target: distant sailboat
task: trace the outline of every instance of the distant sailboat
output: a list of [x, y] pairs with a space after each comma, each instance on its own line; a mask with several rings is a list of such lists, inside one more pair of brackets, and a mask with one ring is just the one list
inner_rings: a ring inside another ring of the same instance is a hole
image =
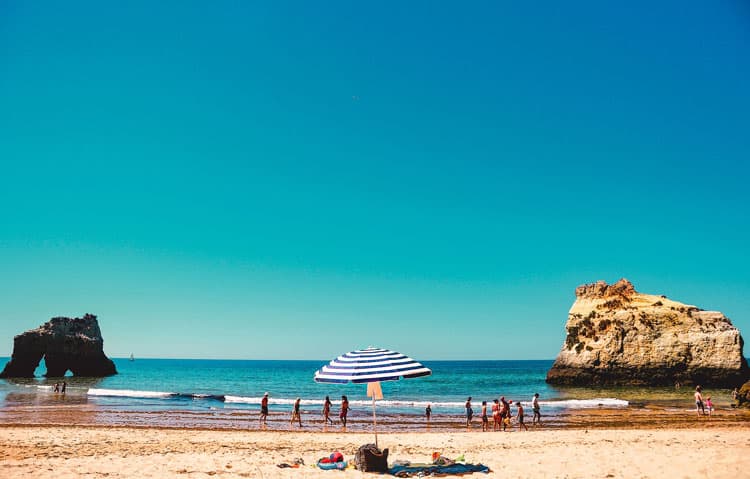
[[129, 360], [132, 361], [134, 361], [135, 360], [133, 354], [131, 353]]

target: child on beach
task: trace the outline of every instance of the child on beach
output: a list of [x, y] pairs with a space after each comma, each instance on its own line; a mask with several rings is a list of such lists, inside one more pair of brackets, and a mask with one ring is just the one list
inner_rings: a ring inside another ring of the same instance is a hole
[[520, 401], [518, 402], [517, 403], [517, 418], [519, 426], [519, 430], [520, 432], [522, 426], [524, 427], [526, 431], [528, 431], [528, 427], [524, 424], [524, 410], [522, 405]]
[[706, 397], [706, 399], [705, 406], [708, 411], [708, 415], [712, 417], [713, 405], [710, 395]]
[[431, 411], [431, 405], [428, 403], [426, 407], [425, 412], [426, 419], [429, 424], [430, 421], [432, 409]]
[[488, 424], [487, 407], [487, 403], [486, 401], [482, 401], [481, 417], [482, 421], [482, 431], [485, 432], [488, 430]]
[[510, 404], [503, 395], [500, 399], [501, 405], [502, 403], [500, 414], [502, 425], [503, 431], [506, 431], [506, 427], [510, 424], [511, 411], [510, 410]]

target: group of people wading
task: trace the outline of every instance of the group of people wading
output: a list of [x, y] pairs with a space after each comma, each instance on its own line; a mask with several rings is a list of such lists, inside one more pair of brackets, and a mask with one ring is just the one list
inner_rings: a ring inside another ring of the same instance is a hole
[[[349, 410], [349, 402], [346, 395], [342, 395], [339, 416], [340, 422], [344, 428], [347, 424], [347, 418]], [[267, 391], [261, 400], [261, 408], [259, 422], [265, 428], [267, 424], [269, 394]], [[301, 406], [301, 398], [297, 397], [293, 405], [290, 421], [290, 425], [296, 421], [299, 427], [302, 427], [300, 404]], [[332, 424], [334, 423], [330, 416], [332, 403], [328, 395], [325, 398], [322, 412], [324, 425]]]
[[[508, 401], [503, 395], [498, 399], [494, 399], [491, 407], [491, 411], [493, 423], [493, 431], [506, 431], [508, 427], [512, 427], [511, 422], [513, 415], [511, 407], [513, 400]], [[532, 425], [535, 427], [540, 424], [541, 417], [539, 403], [539, 394], [535, 393], [531, 402], [533, 414]], [[528, 426], [524, 423], [525, 411], [520, 401], [516, 401], [516, 413], [515, 417], [519, 428], [528, 431]], [[482, 401], [481, 417], [482, 425], [482, 431], [489, 431], [489, 425], [488, 406], [487, 401]], [[468, 397], [465, 404], [466, 418], [466, 423], [467, 429], [471, 427], [473, 412], [471, 401], [473, 397]]]
[[[490, 406], [494, 431], [506, 431], [508, 427], [512, 427], [512, 418], [515, 417], [518, 427], [528, 431], [528, 426], [524, 423], [525, 413], [524, 408], [520, 401], [515, 402], [516, 412], [514, 417], [511, 407], [515, 401], [509, 401], [503, 395]], [[262, 427], [267, 427], [269, 393], [265, 392], [261, 400], [259, 423]], [[540, 425], [541, 417], [539, 403], [539, 393], [535, 393], [531, 401], [533, 414], [532, 421], [532, 426]], [[300, 408], [301, 398], [297, 397], [293, 404], [290, 421], [290, 425], [296, 423], [302, 428], [301, 412]], [[348, 399], [346, 395], [342, 395], [339, 416], [341, 425], [346, 428], [348, 412], [350, 408]], [[332, 405], [330, 398], [326, 396], [323, 405], [322, 413], [324, 426], [335, 424], [330, 416]], [[489, 424], [488, 405], [487, 401], [483, 401], [481, 411], [482, 431], [489, 431]], [[473, 397], [468, 397], [465, 405], [466, 419], [466, 426], [470, 428], [474, 414], [471, 402]], [[426, 420], [430, 422], [432, 411], [431, 405], [429, 403], [425, 410]]]

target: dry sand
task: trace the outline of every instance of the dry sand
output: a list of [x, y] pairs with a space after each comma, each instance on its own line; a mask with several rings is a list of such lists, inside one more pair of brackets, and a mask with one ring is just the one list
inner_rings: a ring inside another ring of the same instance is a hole
[[[81, 477], [134, 478], [279, 477], [296, 478], [379, 477], [351, 469], [344, 471], [321, 471], [310, 466], [320, 457], [339, 449], [349, 460], [360, 445], [372, 441], [373, 435], [362, 433], [278, 432], [75, 426], [0, 426], [0, 478], [60, 478]], [[484, 463], [494, 471], [490, 475], [476, 474], [470, 477], [537, 478], [558, 477], [563, 478], [729, 478], [750, 477], [750, 426], [728, 427], [703, 422], [681, 428], [649, 429], [540, 430], [529, 432], [496, 433], [466, 432], [442, 433], [392, 433], [380, 435], [380, 446], [390, 448], [390, 458], [427, 462], [434, 450], [451, 457], [464, 453], [467, 461]], [[307, 466], [296, 469], [279, 469], [274, 464], [293, 461], [297, 457], [303, 458]]]

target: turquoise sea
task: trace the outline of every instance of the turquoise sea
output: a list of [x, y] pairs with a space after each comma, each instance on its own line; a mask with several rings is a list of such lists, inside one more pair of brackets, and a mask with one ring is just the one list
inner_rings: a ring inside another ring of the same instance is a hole
[[[368, 426], [372, 416], [372, 402], [366, 395], [366, 386], [353, 384], [341, 385], [314, 383], [313, 373], [328, 361], [323, 360], [293, 361], [163, 359], [136, 359], [132, 362], [128, 359], [114, 359], [119, 374], [105, 378], [44, 378], [43, 361], [34, 379], [0, 380], [0, 423], [27, 422], [46, 411], [72, 408], [89, 413], [87, 421], [96, 423], [231, 428], [255, 427], [261, 398], [264, 392], [270, 393], [271, 424], [286, 425], [291, 406], [297, 396], [302, 399], [303, 419], [310, 427], [320, 423], [320, 413], [325, 396], [329, 395], [334, 404], [332, 416], [337, 416], [341, 395], [346, 394], [351, 402], [350, 429]], [[475, 415], [479, 415], [481, 402], [504, 396], [509, 400], [529, 403], [533, 394], [539, 392], [545, 423], [554, 424], [572, 410], [596, 408], [624, 409], [658, 404], [666, 408], [690, 408], [690, 391], [676, 391], [671, 388], [630, 388], [608, 389], [584, 388], [556, 388], [545, 383], [545, 376], [553, 360], [500, 361], [423, 361], [433, 372], [432, 376], [382, 383], [384, 399], [376, 402], [378, 418], [382, 428], [398, 429], [424, 423], [424, 410], [428, 403], [432, 406], [434, 425], [460, 427], [463, 422], [464, 402], [471, 395]], [[68, 383], [66, 395], [54, 394], [53, 385], [64, 380]], [[48, 422], [49, 414], [39, 421]], [[0, 358], [3, 365], [9, 358]]]

